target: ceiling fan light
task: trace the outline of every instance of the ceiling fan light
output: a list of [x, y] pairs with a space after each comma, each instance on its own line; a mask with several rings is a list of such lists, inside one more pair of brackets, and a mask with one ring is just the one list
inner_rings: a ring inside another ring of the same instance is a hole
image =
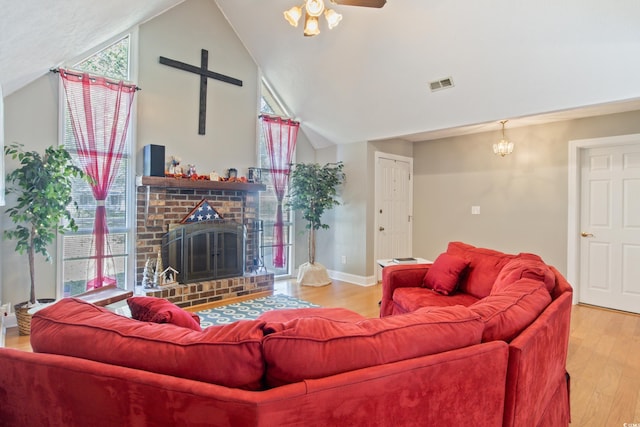
[[318, 17], [321, 15], [325, 8], [324, 1], [322, 0], [307, 0], [306, 3], [306, 13], [312, 17]]
[[332, 29], [338, 25], [342, 19], [342, 15], [338, 13], [331, 9], [326, 9], [324, 13], [329, 29]]
[[304, 32], [304, 36], [314, 36], [319, 34], [320, 33], [318, 20], [317, 17], [306, 15], [305, 22]]
[[295, 6], [290, 9], [284, 12], [284, 17], [292, 26], [297, 27], [300, 19], [302, 15], [302, 11], [300, 6]]

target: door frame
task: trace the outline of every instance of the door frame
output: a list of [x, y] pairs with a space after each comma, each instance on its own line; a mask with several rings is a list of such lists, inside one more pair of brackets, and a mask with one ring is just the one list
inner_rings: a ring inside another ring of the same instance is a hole
[[567, 244], [567, 279], [574, 289], [573, 296], [573, 304], [579, 303], [580, 288], [580, 235], [581, 195], [580, 191], [582, 154], [585, 149], [613, 146], [631, 145], [640, 143], [640, 134], [625, 135], [574, 140], [569, 141], [568, 172], [568, 211]]
[[[377, 151], [374, 154], [374, 226], [373, 230], [374, 234], [373, 262], [374, 266], [374, 275], [376, 282], [378, 279], [378, 270], [377, 257], [379, 241], [378, 232], [379, 225], [378, 220], [379, 216], [375, 214], [378, 208], [380, 200], [379, 201], [378, 175], [379, 171], [378, 166], [378, 162], [380, 158], [384, 158], [392, 160], [407, 162], [409, 165], [410, 181], [409, 202], [409, 206], [411, 214], [411, 231], [413, 234], [413, 192], [413, 158]], [[413, 236], [411, 236], [412, 239], [411, 246], [413, 246]]]

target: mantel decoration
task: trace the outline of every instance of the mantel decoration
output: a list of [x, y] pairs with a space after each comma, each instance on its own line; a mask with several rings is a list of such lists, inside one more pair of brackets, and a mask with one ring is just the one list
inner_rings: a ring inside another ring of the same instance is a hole
[[322, 213], [341, 203], [337, 199], [338, 186], [345, 180], [342, 162], [323, 165], [299, 163], [294, 165], [291, 174], [290, 190], [288, 206], [296, 211], [300, 211], [307, 222], [306, 228], [308, 232], [308, 262], [303, 264], [299, 267], [297, 280], [298, 284], [310, 286], [322, 286], [330, 284], [331, 282], [325, 267], [315, 261], [316, 230], [329, 228], [329, 225], [322, 223]]
[[502, 157], [512, 153], [514, 148], [514, 143], [507, 140], [505, 136], [505, 124], [509, 121], [507, 120], [500, 121], [502, 128], [502, 139], [497, 143], [493, 144], [493, 153]]
[[54, 242], [57, 232], [62, 234], [67, 230], [77, 230], [77, 226], [68, 209], [70, 205], [78, 207], [72, 199], [72, 183], [75, 178], [86, 178], [84, 172], [73, 164], [70, 155], [63, 146], [46, 148], [43, 155], [35, 151], [24, 151], [22, 144], [13, 143], [4, 148], [5, 155], [18, 160], [21, 165], [6, 176], [7, 184], [7, 194], [16, 194], [16, 204], [5, 211], [16, 226], [4, 232], [4, 238], [16, 240], [15, 250], [20, 254], [27, 252], [30, 277], [30, 296], [28, 301], [15, 305], [20, 335], [30, 335], [30, 320], [29, 309], [37, 304], [35, 292], [35, 254], [40, 252], [50, 263], [51, 257], [47, 247]]

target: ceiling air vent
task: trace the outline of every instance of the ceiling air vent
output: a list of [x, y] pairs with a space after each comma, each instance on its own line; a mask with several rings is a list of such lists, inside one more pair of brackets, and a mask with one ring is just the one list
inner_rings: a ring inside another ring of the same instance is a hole
[[436, 91], [444, 89], [453, 87], [454, 85], [452, 79], [449, 77], [440, 80], [434, 81], [429, 83], [431, 91]]

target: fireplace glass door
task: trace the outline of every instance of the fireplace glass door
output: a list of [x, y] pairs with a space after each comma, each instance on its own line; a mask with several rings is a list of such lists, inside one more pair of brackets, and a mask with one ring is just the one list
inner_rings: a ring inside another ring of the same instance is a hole
[[184, 283], [240, 276], [244, 274], [244, 256], [245, 234], [243, 226], [235, 224], [199, 224], [183, 225], [174, 229], [165, 235], [163, 241], [163, 263], [179, 270], [178, 281]]

